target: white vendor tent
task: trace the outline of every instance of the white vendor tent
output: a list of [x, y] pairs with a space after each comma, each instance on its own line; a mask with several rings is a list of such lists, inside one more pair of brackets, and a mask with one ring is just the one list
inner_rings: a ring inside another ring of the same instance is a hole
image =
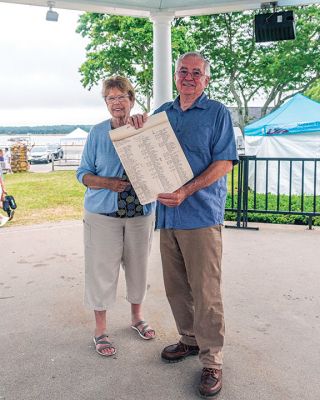
[[[300, 94], [297, 94], [289, 100], [275, 111], [245, 127], [245, 154], [259, 158], [264, 157], [273, 158], [320, 158], [320, 103], [312, 100], [307, 97]], [[320, 162], [316, 171], [314, 162], [310, 161], [305, 161], [304, 166], [301, 160], [292, 162], [292, 181], [291, 194], [301, 194], [302, 190], [302, 169], [304, 168], [304, 180], [303, 190], [305, 194], [313, 194], [316, 182], [317, 194], [320, 194]], [[290, 161], [281, 161], [280, 168], [280, 193], [285, 194], [289, 194], [290, 168]], [[268, 174], [268, 192], [273, 193], [277, 193], [278, 181], [278, 162], [274, 161], [269, 161]], [[256, 191], [261, 193], [266, 191], [266, 165], [265, 161], [257, 161], [256, 182]], [[249, 186], [253, 189], [253, 178], [254, 170], [252, 164], [249, 170]]]
[[66, 162], [72, 160], [80, 160], [85, 143], [88, 136], [88, 133], [78, 127], [73, 131], [66, 135], [60, 139], [60, 143], [63, 148], [64, 154], [64, 161]]
[[237, 149], [239, 155], [244, 155], [245, 146], [244, 139], [241, 129], [238, 127], [233, 127], [235, 136], [236, 143]]
[[87, 139], [88, 133], [80, 128], [76, 128], [75, 130], [66, 135], [62, 138], [61, 137], [60, 143], [63, 145], [83, 145]]

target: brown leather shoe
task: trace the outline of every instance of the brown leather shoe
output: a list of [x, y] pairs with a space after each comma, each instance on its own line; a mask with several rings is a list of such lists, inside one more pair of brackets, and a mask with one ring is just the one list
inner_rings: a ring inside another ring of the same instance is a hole
[[199, 388], [199, 393], [202, 398], [209, 398], [218, 394], [222, 387], [222, 370], [215, 369], [211, 368], [203, 368]]
[[161, 356], [162, 360], [168, 362], [172, 363], [182, 361], [187, 357], [189, 356], [196, 355], [199, 353], [199, 347], [197, 346], [193, 346], [187, 345], [179, 341], [177, 344], [170, 345], [164, 348], [161, 354]]

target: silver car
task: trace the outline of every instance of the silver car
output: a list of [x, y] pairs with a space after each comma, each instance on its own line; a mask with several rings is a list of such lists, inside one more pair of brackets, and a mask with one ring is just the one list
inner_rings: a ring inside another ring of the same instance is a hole
[[30, 151], [29, 155], [29, 159], [28, 159], [30, 164], [39, 163], [47, 163], [47, 164], [53, 160], [54, 156], [51, 150], [46, 146], [34, 146]]

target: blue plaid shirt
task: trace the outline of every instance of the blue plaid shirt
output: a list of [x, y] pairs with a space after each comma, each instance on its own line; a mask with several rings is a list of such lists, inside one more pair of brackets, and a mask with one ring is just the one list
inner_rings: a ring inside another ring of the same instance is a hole
[[[232, 122], [229, 112], [224, 105], [216, 101], [208, 99], [203, 93], [187, 111], [181, 110], [179, 96], [175, 101], [166, 103], [154, 112], [157, 113], [166, 111], [170, 123], [180, 143], [193, 172], [196, 177], [206, 170], [214, 161], [223, 160], [232, 160], [235, 165], [238, 161], [238, 156]], [[158, 202], [157, 217], [157, 228], [192, 229], [211, 226], [223, 223], [227, 189], [225, 176], [211, 185], [194, 193], [186, 199], [177, 207], [166, 207]]]

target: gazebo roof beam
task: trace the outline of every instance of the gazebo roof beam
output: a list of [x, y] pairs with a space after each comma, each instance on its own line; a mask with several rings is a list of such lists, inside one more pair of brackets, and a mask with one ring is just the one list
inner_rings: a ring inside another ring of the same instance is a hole
[[[181, 17], [193, 15], [206, 15], [227, 12], [248, 10], [261, 8], [261, 4], [267, 1], [245, 0], [186, 0], [178, 1], [153, 0], [145, 1], [141, 0], [133, 1], [128, 0], [124, 1], [92, 0], [56, 0], [53, 8], [67, 9], [103, 13], [141, 17], [149, 17], [155, 14], [169, 14], [177, 17]], [[0, 0], [0, 2], [22, 4], [26, 5], [48, 7], [48, 1], [44, 0]], [[319, 0], [279, 0], [277, 3], [279, 7], [284, 6], [315, 4], [320, 2]]]

